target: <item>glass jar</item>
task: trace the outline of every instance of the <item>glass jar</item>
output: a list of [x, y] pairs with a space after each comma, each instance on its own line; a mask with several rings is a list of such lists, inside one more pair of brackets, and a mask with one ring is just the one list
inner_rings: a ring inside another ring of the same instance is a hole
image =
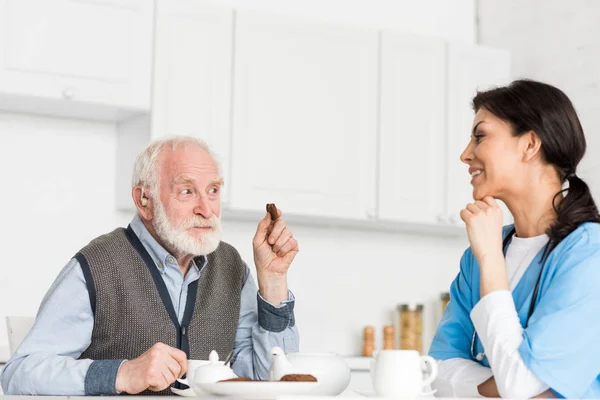
[[399, 313], [400, 325], [400, 349], [415, 350], [422, 353], [423, 311], [424, 306], [420, 304], [400, 304], [397, 308]]
[[450, 295], [448, 292], [444, 292], [440, 294], [440, 301], [442, 314], [444, 313], [448, 303], [450, 300]]

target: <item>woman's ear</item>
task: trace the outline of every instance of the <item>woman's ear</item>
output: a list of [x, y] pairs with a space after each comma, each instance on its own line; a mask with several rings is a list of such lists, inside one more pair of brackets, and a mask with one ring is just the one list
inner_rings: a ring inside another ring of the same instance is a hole
[[541, 152], [542, 143], [540, 138], [534, 131], [530, 131], [522, 135], [520, 138], [519, 138], [522, 144], [523, 154], [523, 161], [530, 161], [540, 156]]

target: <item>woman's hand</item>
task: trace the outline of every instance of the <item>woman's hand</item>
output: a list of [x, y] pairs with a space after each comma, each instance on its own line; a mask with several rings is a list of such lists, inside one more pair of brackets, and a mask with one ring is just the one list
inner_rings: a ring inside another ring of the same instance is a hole
[[496, 202], [492, 197], [486, 197], [479, 201], [469, 204], [460, 213], [462, 219], [465, 223], [468, 236], [471, 246], [471, 250], [479, 263], [480, 273], [480, 297], [482, 298], [489, 293], [500, 290], [509, 290], [508, 280], [502, 246], [502, 211]]
[[502, 240], [502, 228], [503, 216], [502, 211], [496, 202], [492, 197], [485, 197], [480, 201], [476, 201], [467, 205], [460, 213], [461, 218], [465, 223], [469, 241], [474, 255], [481, 265], [487, 259], [492, 258], [503, 257]]

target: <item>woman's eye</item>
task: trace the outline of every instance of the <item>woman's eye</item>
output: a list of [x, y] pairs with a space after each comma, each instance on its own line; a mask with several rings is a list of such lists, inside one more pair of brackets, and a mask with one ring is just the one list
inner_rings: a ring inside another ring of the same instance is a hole
[[479, 143], [481, 140], [485, 135], [481, 134], [475, 134], [474, 137], [476, 142]]

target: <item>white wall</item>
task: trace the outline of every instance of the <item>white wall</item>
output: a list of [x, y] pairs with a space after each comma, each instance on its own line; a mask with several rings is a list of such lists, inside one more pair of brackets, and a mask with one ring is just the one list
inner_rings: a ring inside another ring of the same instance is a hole
[[512, 77], [528, 77], [547, 82], [560, 88], [570, 97], [579, 114], [588, 144], [587, 154], [579, 168], [580, 175], [587, 180], [597, 201], [600, 201], [600, 125], [600, 54], [598, 50], [600, 46], [600, 2], [585, 0], [535, 0], [521, 1], [517, 0], [485, 1], [479, 0], [479, 36], [481, 44], [508, 49], [511, 53]]
[[[34, 315], [45, 292], [59, 271], [75, 252], [93, 238], [129, 222], [131, 215], [116, 212], [114, 204], [116, 127], [112, 124], [40, 117], [32, 115], [0, 113], [0, 179], [3, 184], [0, 199], [3, 215], [0, 245], [4, 261], [0, 271], [0, 360], [7, 342], [4, 320], [5, 315]], [[439, 293], [447, 289], [458, 268], [459, 257], [466, 245], [466, 240], [398, 234], [302, 227], [292, 227], [302, 249], [290, 273], [290, 285], [297, 297], [297, 316], [303, 351], [334, 351], [343, 354], [359, 354], [363, 326], [369, 324], [377, 327], [377, 348], [382, 346], [381, 333], [383, 325], [391, 322], [397, 303], [413, 301], [426, 303], [424, 345], [427, 350], [439, 315]], [[339, 22], [389, 28], [473, 44], [475, 22], [473, 0], [384, 1], [310, 0], [305, 1], [223, 0], [218, 3]], [[225, 240], [237, 247], [247, 261], [252, 262], [251, 239], [255, 229], [254, 224], [225, 220]]]
[[116, 132], [113, 124], [45, 118], [30, 115], [0, 113], [0, 175], [2, 184], [0, 200], [0, 207], [3, 211], [0, 233], [0, 250], [3, 260], [0, 270], [0, 347], [8, 345], [4, 320], [5, 315], [34, 315], [45, 292], [63, 265], [74, 255], [76, 251], [100, 233], [113, 229], [116, 223], [116, 215], [114, 209], [114, 180], [116, 157]]

